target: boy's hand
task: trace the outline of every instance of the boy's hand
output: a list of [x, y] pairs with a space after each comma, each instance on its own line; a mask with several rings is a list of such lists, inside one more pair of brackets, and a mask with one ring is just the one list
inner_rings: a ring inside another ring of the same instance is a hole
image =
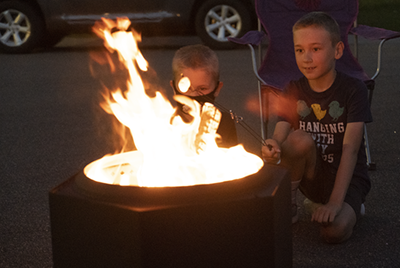
[[262, 156], [265, 162], [266, 161], [268, 163], [280, 163], [281, 155], [281, 149], [277, 142], [275, 140], [271, 139], [267, 139], [265, 142], [266, 146], [262, 146]]
[[324, 225], [328, 224], [333, 222], [335, 218], [339, 213], [342, 207], [336, 204], [332, 203], [328, 203], [317, 208], [313, 214], [312, 215], [311, 221], [317, 222]]

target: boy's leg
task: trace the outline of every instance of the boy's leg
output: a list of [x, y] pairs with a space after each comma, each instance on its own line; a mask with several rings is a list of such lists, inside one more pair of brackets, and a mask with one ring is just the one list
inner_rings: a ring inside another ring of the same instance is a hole
[[289, 134], [289, 135], [285, 142], [282, 145], [282, 156], [281, 154], [282, 163], [281, 165], [289, 169], [291, 173], [291, 181], [299, 181], [303, 178], [312, 179], [314, 176], [315, 167], [316, 163], [316, 148], [315, 143], [310, 134], [307, 133], [301, 130], [296, 130]]
[[298, 218], [296, 199], [297, 191], [301, 180], [304, 176], [308, 178], [312, 178], [314, 172], [316, 160], [316, 151], [315, 144], [313, 140], [309, 134], [301, 130], [298, 130], [291, 132], [287, 139], [282, 145], [282, 161], [281, 165], [284, 166], [290, 170], [291, 180], [292, 219], [292, 223], [297, 222]]
[[[350, 238], [358, 218], [361, 217], [361, 205], [365, 202], [365, 198], [368, 193], [370, 188], [370, 181], [357, 176], [352, 178], [343, 203], [342, 208], [335, 218], [333, 222], [329, 224], [321, 224], [320, 227], [321, 235], [324, 240], [329, 243], [340, 243]], [[305, 196], [314, 202], [321, 203], [319, 206], [328, 202], [330, 194], [333, 188], [335, 179], [335, 173], [329, 172], [329, 168], [323, 165], [323, 161], [316, 165], [318, 166], [322, 163], [322, 167], [316, 169], [319, 171], [313, 181], [309, 182], [307, 180], [303, 180], [300, 186], [300, 188]]]
[[341, 210], [337, 216], [336, 216], [334, 221], [328, 225], [324, 226], [323, 224], [321, 227], [321, 235], [324, 240], [329, 243], [340, 243], [350, 238], [351, 234], [352, 236], [353, 229], [357, 221], [357, 217], [354, 210], [348, 203], [344, 202]]
[[329, 243], [338, 243], [342, 242], [346, 240], [352, 235], [353, 229], [356, 224], [358, 219], [362, 216], [361, 209], [367, 195], [369, 191], [371, 186], [369, 181], [356, 176], [351, 181], [346, 194], [342, 208], [342, 209], [331, 224], [327, 226], [321, 226], [321, 234], [324, 239]]
[[[282, 163], [280, 163], [291, 171], [292, 186], [297, 186], [300, 181], [306, 182], [304, 190], [311, 190], [308, 194], [317, 199], [312, 201], [324, 203], [328, 200], [322, 200], [323, 196], [330, 193], [332, 189], [323, 184], [320, 185], [318, 178], [313, 178], [319, 174], [318, 170], [326, 172], [322, 166], [321, 161], [317, 161], [317, 149], [314, 141], [308, 133], [300, 130], [296, 130], [291, 133], [282, 145]], [[321, 236], [329, 243], [339, 243], [348, 239], [351, 235], [361, 209], [361, 205], [370, 188], [370, 184], [367, 185], [364, 180], [352, 181], [349, 187], [344, 203], [340, 212], [336, 217], [333, 223], [321, 227]], [[292, 200], [295, 200], [296, 190], [292, 188]], [[316, 186], [309, 189], [306, 187], [312, 185]], [[331, 183], [335, 182], [333, 176]], [[308, 197], [307, 191], [304, 194]]]

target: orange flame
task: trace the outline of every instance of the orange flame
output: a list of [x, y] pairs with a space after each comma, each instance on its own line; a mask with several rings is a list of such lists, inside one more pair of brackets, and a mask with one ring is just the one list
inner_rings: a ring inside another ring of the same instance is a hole
[[[176, 96], [177, 100], [191, 108], [190, 114], [195, 118], [192, 122], [186, 123], [179, 117], [174, 116], [176, 110], [167, 99], [160, 92], [156, 92], [154, 97], [149, 97], [146, 93], [141, 77], [138, 70], [146, 71], [148, 67], [147, 63], [137, 46], [140, 36], [134, 31], [127, 31], [131, 23], [126, 19], [119, 19], [115, 22], [111, 20], [103, 19], [101, 23], [96, 24], [95, 32], [105, 40], [105, 45], [110, 52], [118, 51], [119, 61], [124, 63], [129, 72], [130, 78], [127, 82], [128, 91], [123, 93], [118, 89], [110, 93], [111, 97], [105, 96], [106, 100], [102, 107], [107, 111], [111, 111], [121, 123], [129, 128], [138, 150], [112, 155], [108, 155], [89, 164], [84, 170], [87, 177], [102, 183], [125, 185], [134, 185], [150, 187], [179, 186], [214, 183], [241, 178], [257, 172], [263, 165], [263, 161], [257, 156], [246, 152], [242, 145], [226, 149], [218, 148], [215, 140], [217, 136], [216, 132], [220, 119], [220, 113], [212, 104], [207, 103], [202, 107], [195, 101], [184, 96]], [[182, 81], [182, 88], [190, 88], [190, 81]]]

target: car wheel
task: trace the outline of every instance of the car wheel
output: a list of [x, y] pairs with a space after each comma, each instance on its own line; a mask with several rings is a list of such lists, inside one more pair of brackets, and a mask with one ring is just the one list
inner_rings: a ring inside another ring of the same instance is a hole
[[23, 2], [15, 1], [6, 1], [0, 3], [0, 51], [7, 53], [24, 53], [29, 52], [38, 46], [44, 34], [44, 23], [41, 17], [35, 8]]
[[215, 49], [230, 49], [236, 47], [236, 44], [229, 42], [227, 37], [239, 37], [251, 30], [252, 22], [248, 7], [238, 0], [208, 0], [200, 7], [196, 15], [195, 24], [197, 34], [203, 41], [207, 45]]

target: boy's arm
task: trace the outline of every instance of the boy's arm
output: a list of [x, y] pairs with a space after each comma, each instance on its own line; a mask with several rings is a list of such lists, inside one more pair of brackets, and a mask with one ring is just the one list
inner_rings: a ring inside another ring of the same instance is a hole
[[335, 183], [328, 203], [316, 210], [312, 217], [312, 220], [321, 223], [333, 222], [335, 218], [340, 211], [341, 210], [348, 187], [352, 178], [357, 159], [358, 152], [361, 144], [363, 133], [363, 122], [356, 122], [352, 123], [348, 123], [345, 131], [342, 150], [342, 154], [337, 174], [336, 175]]
[[276, 124], [274, 132], [272, 139], [276, 141], [279, 145], [280, 146], [287, 138], [290, 132], [291, 128], [291, 124], [285, 121], [280, 121]]

